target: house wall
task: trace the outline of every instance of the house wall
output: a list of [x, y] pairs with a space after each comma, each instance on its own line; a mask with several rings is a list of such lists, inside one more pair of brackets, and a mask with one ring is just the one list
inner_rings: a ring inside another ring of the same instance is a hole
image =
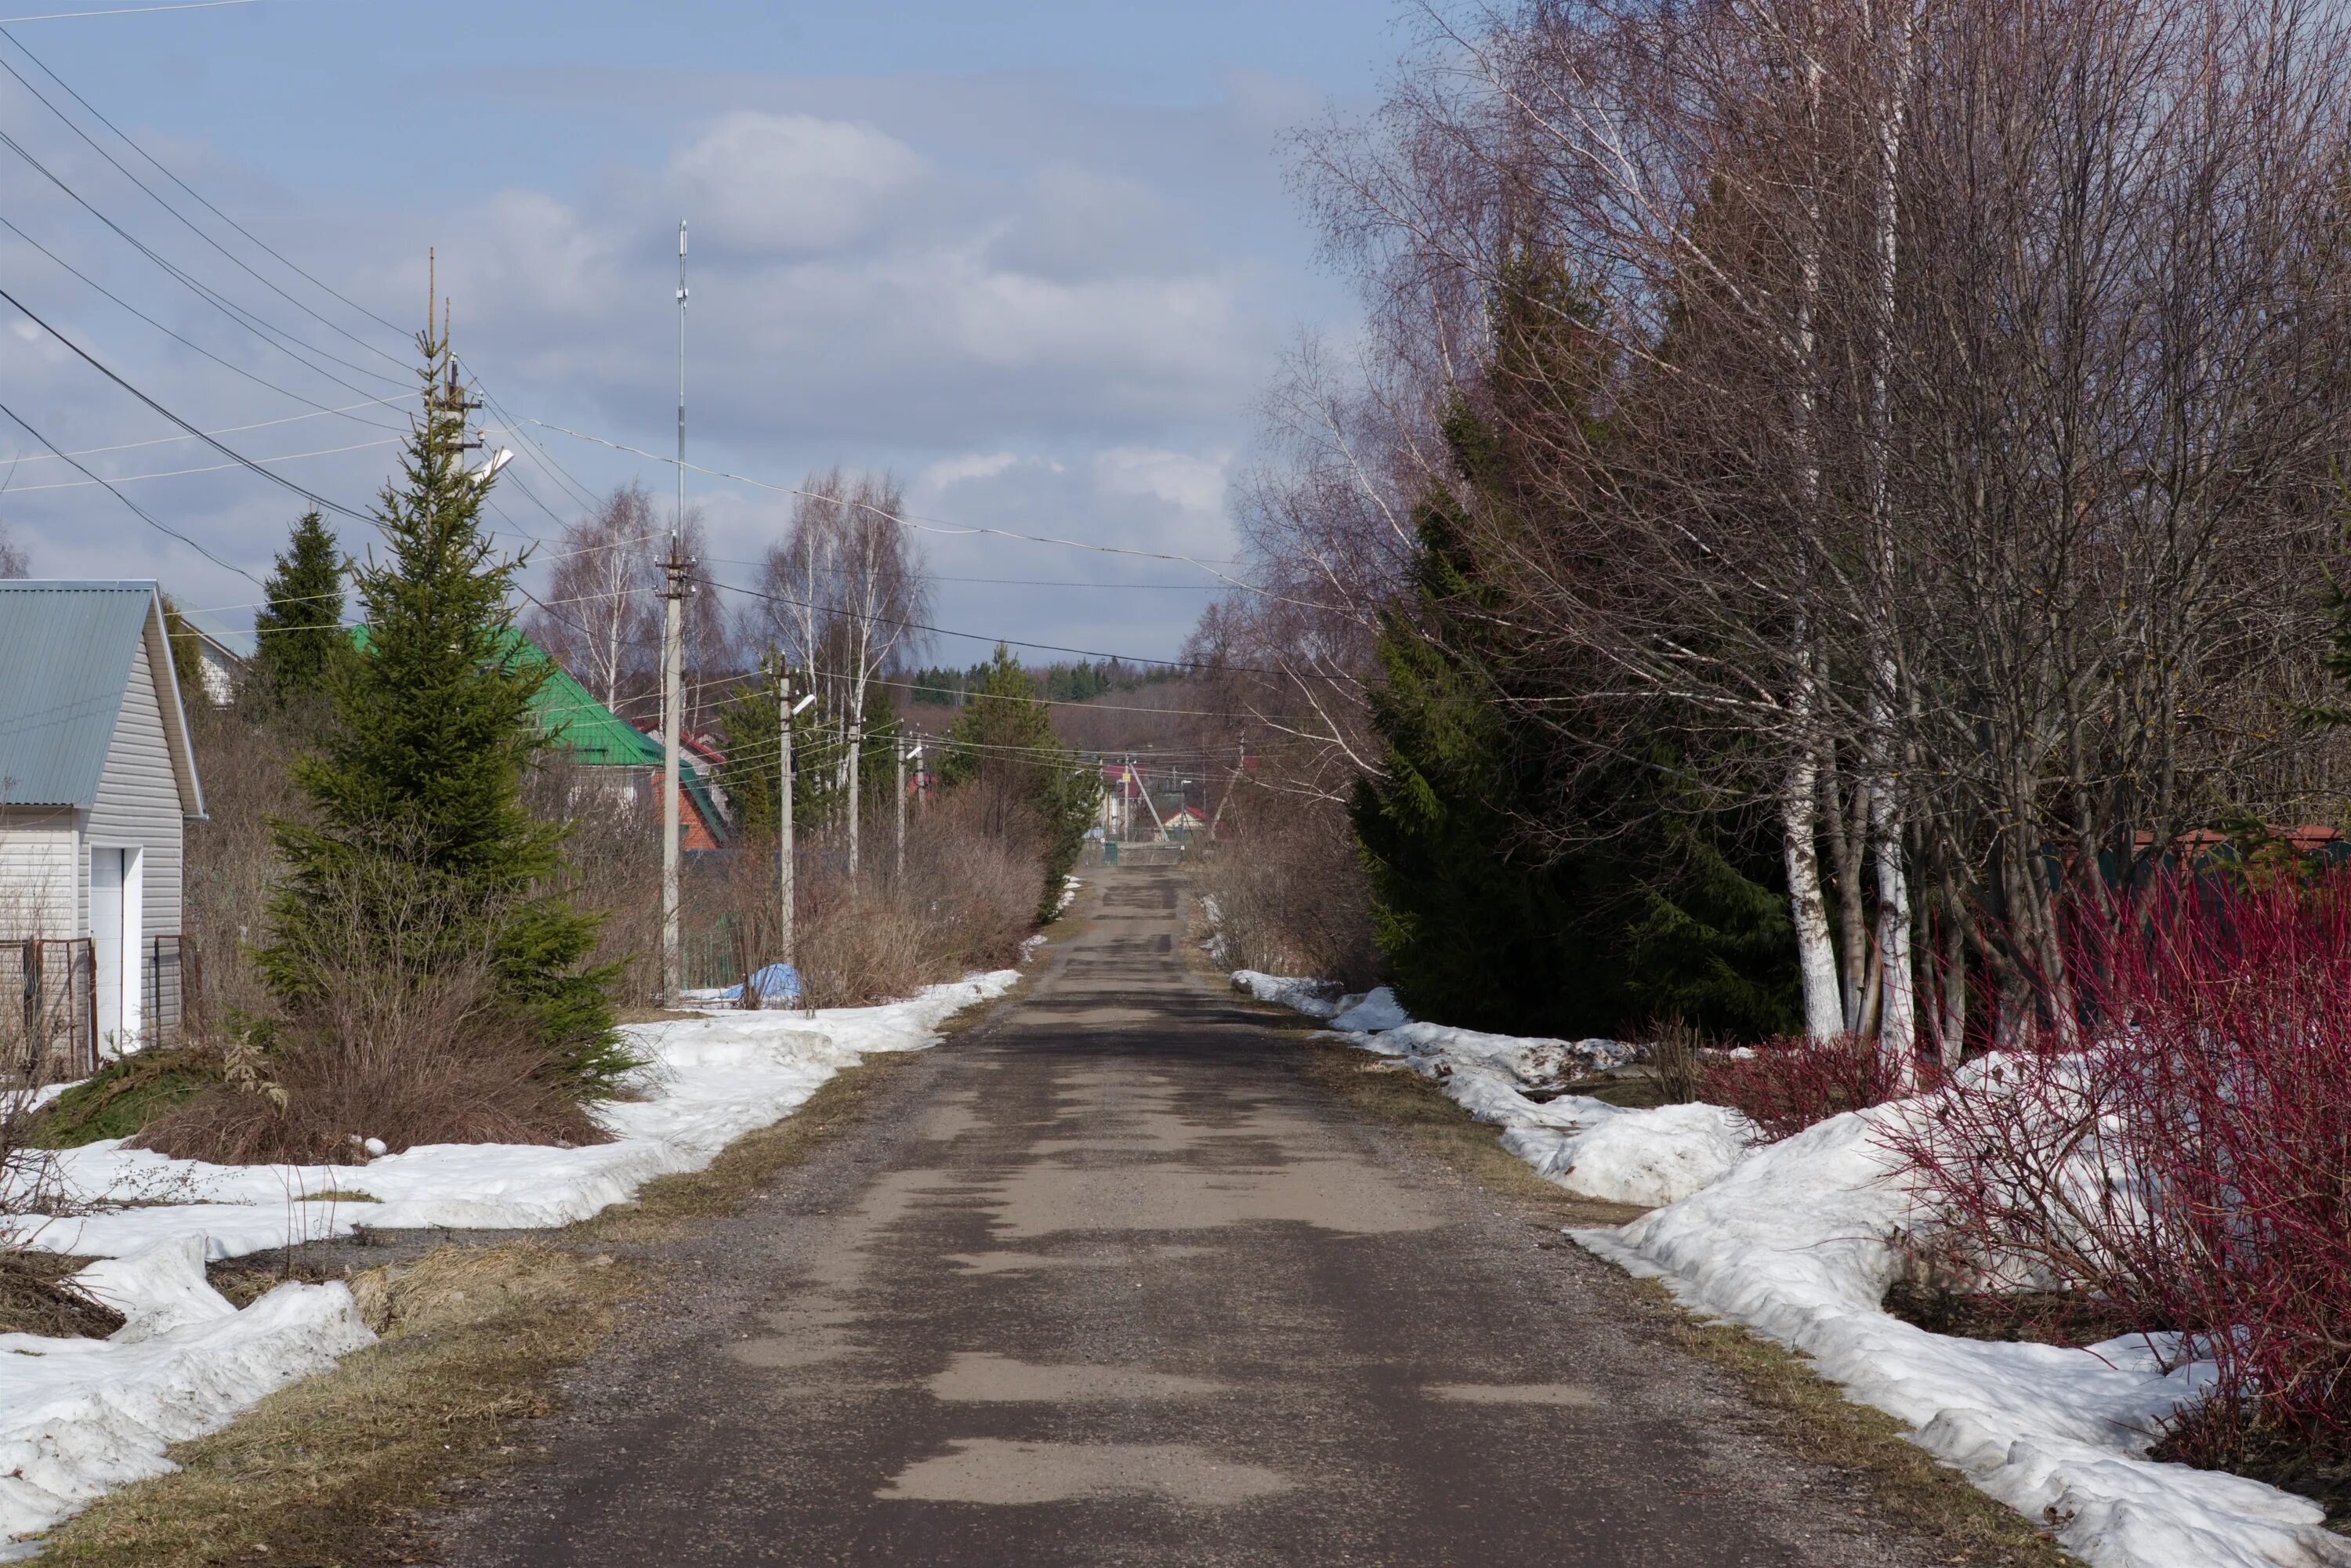
[[[149, 968], [154, 936], [180, 933], [183, 921], [183, 808], [169, 747], [148, 639], [142, 637], [134, 653], [124, 700], [110, 746], [101, 779], [88, 815], [87, 846], [141, 849], [141, 899], [144, 943], [141, 961], [142, 1013], [153, 1010], [157, 1001]], [[179, 1018], [178, 967], [172, 964], [162, 970], [162, 1019], [168, 1027]], [[85, 922], [88, 905], [89, 855], [84, 852], [78, 867]]]
[[0, 808], [0, 941], [35, 936], [61, 937], [79, 934], [78, 881], [75, 873], [79, 841], [76, 831], [77, 812], [69, 807]]

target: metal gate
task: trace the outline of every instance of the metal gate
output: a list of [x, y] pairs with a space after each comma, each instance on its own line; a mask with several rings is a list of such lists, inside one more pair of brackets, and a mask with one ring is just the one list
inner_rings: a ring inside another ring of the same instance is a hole
[[90, 938], [25, 939], [0, 942], [0, 1076], [37, 1082], [84, 1077], [98, 1068], [95, 949]]
[[189, 1036], [189, 1010], [200, 992], [193, 945], [183, 936], [173, 934], [151, 937], [146, 956], [141, 1034], [142, 1046], [151, 1048], [172, 1047], [185, 1043]]

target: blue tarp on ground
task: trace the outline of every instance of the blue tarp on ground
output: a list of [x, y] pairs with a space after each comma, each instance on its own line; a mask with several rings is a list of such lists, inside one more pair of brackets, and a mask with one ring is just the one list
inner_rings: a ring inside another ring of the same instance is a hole
[[[754, 972], [747, 981], [762, 1004], [796, 1002], [801, 994], [801, 980], [795, 967], [787, 964], [777, 963], [766, 966]], [[718, 1000], [739, 1001], [743, 1000], [744, 985], [738, 984], [718, 993]]]

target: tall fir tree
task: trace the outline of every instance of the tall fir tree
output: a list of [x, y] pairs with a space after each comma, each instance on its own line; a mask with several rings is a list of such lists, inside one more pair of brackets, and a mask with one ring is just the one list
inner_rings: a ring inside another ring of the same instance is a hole
[[161, 606], [172, 658], [174, 674], [183, 709], [190, 712], [209, 705], [209, 695], [204, 683], [201, 636], [170, 594], [161, 594]]
[[[522, 800], [523, 777], [546, 741], [530, 707], [552, 664], [526, 657], [508, 601], [520, 562], [497, 558], [478, 520], [488, 486], [464, 467], [464, 411], [445, 331], [419, 337], [423, 361], [423, 408], [404, 447], [400, 481], [384, 487], [375, 515], [388, 555], [351, 566], [363, 622], [354, 653], [329, 683], [332, 718], [318, 747], [297, 759], [293, 770], [313, 820], [274, 824], [287, 872], [272, 904], [272, 938], [260, 956], [265, 977], [281, 1000], [298, 1010], [336, 983], [326, 956], [350, 950], [350, 934], [321, 931], [324, 920], [357, 921], [362, 950], [487, 956], [500, 1002], [548, 1048], [554, 1070], [582, 1100], [608, 1097], [631, 1064], [613, 1030], [610, 970], [587, 967], [599, 924], [557, 887], [565, 827], [534, 819]], [[430, 928], [412, 928], [423, 909]]]
[[287, 550], [277, 555], [264, 590], [266, 602], [256, 616], [256, 652], [249, 674], [256, 696], [277, 704], [299, 705], [325, 701], [337, 668], [350, 658], [351, 643], [341, 629], [345, 605], [344, 571], [336, 540], [314, 508], [294, 524]]
[[991, 786], [1034, 814], [1044, 836], [1045, 862], [1039, 915], [1050, 920], [1099, 807], [1102, 789], [1098, 770], [1081, 762], [1054, 734], [1039, 684], [1016, 662], [1006, 645], [998, 644], [989, 663], [975, 670], [967, 700], [942, 746], [941, 780], [949, 789], [976, 783]]
[[[1740, 825], [1698, 800], [1670, 747], [1579, 769], [1573, 783], [1558, 777], [1560, 713], [1537, 722], [1541, 681], [1522, 674], [1523, 651], [1480, 561], [1481, 540], [1526, 527], [1544, 495], [1526, 476], [1549, 437], [1604, 444], [1606, 427], [1572, 391], [1586, 382], [1588, 306], [1553, 263], [1521, 252], [1496, 291], [1489, 415], [1458, 401], [1444, 424], [1460, 486], [1433, 490], [1416, 510], [1416, 549], [1405, 593], [1384, 612], [1374, 643], [1381, 677], [1370, 710], [1384, 768], [1358, 785], [1353, 817], [1373, 890], [1375, 935], [1400, 999], [1422, 1016], [1508, 1033], [1614, 1034], [1667, 1013], [1740, 1036], [1775, 1033], [1792, 1021], [1785, 910], [1769, 883], [1769, 856], [1742, 852]], [[1580, 843], [1562, 851], [1540, 851], [1527, 828], [1543, 821], [1578, 823]]]

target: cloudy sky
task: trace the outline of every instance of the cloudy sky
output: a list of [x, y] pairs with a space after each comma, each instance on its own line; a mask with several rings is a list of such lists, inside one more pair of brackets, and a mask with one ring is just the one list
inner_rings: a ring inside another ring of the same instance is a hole
[[[1289, 132], [1365, 99], [1401, 41], [1383, 0], [1019, 0], [829, 5], [587, 0], [257, 0], [207, 8], [8, 22], [0, 81], [0, 287], [152, 400], [324, 497], [362, 509], [385, 477], [413, 397], [405, 338], [425, 310], [427, 247], [436, 248], [459, 350], [493, 398], [491, 438], [520, 452], [496, 495], [502, 534], [550, 537], [593, 496], [631, 479], [672, 495], [670, 465], [555, 433], [552, 424], [664, 455], [674, 444], [676, 221], [690, 220], [689, 459], [782, 486], [830, 464], [898, 472], [914, 516], [1227, 560], [1233, 552], [1226, 495], [1278, 354], [1302, 330], [1345, 333], [1351, 301], [1323, 270], [1286, 178]], [[303, 503], [193, 439], [1, 301], [0, 401], [3, 518], [41, 576], [151, 576], [228, 626], [248, 624], [257, 579]], [[929, 536], [942, 626], [1147, 656], [1172, 653], [1207, 595], [1190, 569], [1063, 549]], [[693, 474], [719, 578], [745, 582], [789, 508], [788, 496]], [[49, 452], [54, 446], [110, 478], [151, 517], [228, 563], [175, 541]], [[8, 16], [156, 3], [143, 0], [0, 4]], [[929, 652], [965, 664], [985, 648], [941, 638]], [[368, 528], [339, 521], [346, 549], [364, 549]]]

